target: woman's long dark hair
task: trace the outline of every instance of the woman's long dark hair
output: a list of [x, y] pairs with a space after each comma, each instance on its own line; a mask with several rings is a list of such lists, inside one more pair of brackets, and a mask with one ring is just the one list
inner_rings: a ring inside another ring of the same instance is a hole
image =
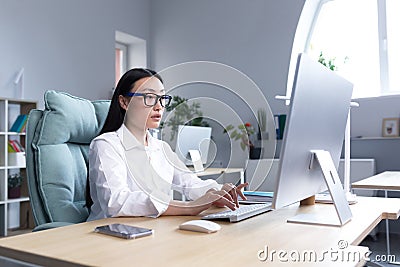
[[162, 79], [155, 71], [148, 69], [135, 68], [128, 71], [121, 77], [114, 92], [111, 102], [109, 111], [103, 127], [99, 134], [100, 135], [104, 133], [118, 130], [121, 126], [124, 120], [125, 114], [125, 110], [120, 106], [119, 99], [120, 95], [124, 96], [131, 91], [135, 84], [135, 82], [143, 78], [155, 76], [157, 78], [163, 83]]
[[[120, 95], [124, 96], [134, 88], [136, 81], [137, 81], [143, 78], [154, 77], [158, 78], [163, 84], [163, 81], [159, 74], [152, 70], [148, 69], [139, 68], [135, 68], [128, 71], [121, 77], [113, 94], [109, 110], [103, 127], [99, 134], [100, 135], [104, 133], [115, 131], [121, 127], [123, 123], [126, 111], [120, 106], [119, 99]], [[93, 203], [90, 194], [89, 171], [87, 175], [86, 192], [86, 206], [89, 210]]]

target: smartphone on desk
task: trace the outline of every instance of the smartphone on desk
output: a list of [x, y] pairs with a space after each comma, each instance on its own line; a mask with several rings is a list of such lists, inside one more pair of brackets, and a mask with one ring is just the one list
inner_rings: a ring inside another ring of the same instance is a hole
[[123, 224], [111, 224], [109, 225], [105, 225], [96, 227], [94, 231], [98, 233], [100, 233], [118, 237], [126, 239], [133, 239], [145, 236], [151, 235], [153, 234], [153, 230], [151, 229], [134, 226], [127, 225]]

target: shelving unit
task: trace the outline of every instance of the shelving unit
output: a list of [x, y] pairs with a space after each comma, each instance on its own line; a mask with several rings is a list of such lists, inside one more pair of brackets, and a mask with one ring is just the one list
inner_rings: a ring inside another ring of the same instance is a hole
[[396, 140], [400, 139], [400, 137], [353, 137], [351, 138], [352, 142], [354, 139], [355, 141], [358, 140]]
[[[8, 140], [18, 140], [23, 147], [25, 147], [25, 133], [8, 132], [10, 128], [19, 114], [29, 114], [30, 109], [34, 109], [38, 106], [36, 101], [13, 99], [0, 98], [0, 236], [7, 236], [8, 229], [13, 227], [9, 222], [11, 214], [15, 215], [19, 211], [20, 219], [18, 228], [25, 228], [32, 227], [33, 223], [30, 210], [26, 174], [25, 164], [17, 166], [9, 165]], [[24, 178], [22, 182], [21, 191], [21, 197], [9, 199], [8, 196], [8, 175], [16, 172], [20, 172]]]

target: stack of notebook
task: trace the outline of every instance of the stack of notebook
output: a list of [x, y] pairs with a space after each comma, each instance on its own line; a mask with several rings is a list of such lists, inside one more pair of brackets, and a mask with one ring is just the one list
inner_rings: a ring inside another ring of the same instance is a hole
[[247, 200], [242, 200], [240, 197], [239, 202], [241, 204], [256, 204], [272, 202], [273, 198], [273, 192], [252, 191], [251, 191], [245, 191], [242, 193], [246, 196]]

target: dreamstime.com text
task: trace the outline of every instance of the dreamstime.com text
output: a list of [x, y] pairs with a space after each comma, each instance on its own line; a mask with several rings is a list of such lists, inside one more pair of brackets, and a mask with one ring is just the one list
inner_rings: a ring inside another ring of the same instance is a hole
[[383, 262], [395, 262], [396, 260], [395, 255], [375, 255], [370, 259], [371, 253], [370, 251], [364, 253], [357, 250], [352, 250], [348, 245], [348, 241], [340, 240], [336, 248], [331, 248], [328, 250], [319, 251], [311, 250], [301, 250], [303, 251], [293, 250], [288, 251], [286, 250], [276, 250], [270, 249], [267, 245], [261, 250], [257, 251], [257, 256], [260, 261], [267, 262], [288, 262], [286, 263], [295, 262], [328, 262], [326, 261], [335, 262], [358, 262], [362, 261]]

